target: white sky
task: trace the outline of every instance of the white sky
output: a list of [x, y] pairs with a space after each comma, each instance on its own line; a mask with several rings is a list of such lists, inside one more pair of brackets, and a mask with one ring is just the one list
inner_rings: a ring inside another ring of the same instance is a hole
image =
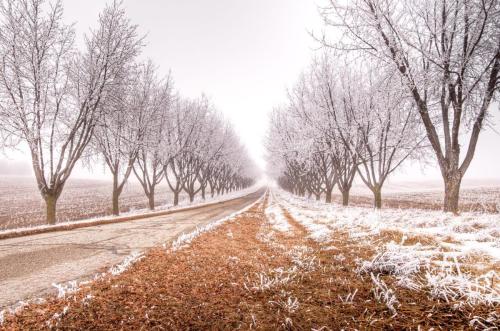
[[[311, 58], [313, 42], [307, 31], [320, 23], [314, 2], [309, 0], [181, 0], [149, 0], [145, 1], [125, 0], [125, 5], [132, 22], [139, 25], [142, 32], [147, 33], [147, 44], [143, 56], [153, 59], [165, 75], [171, 68], [176, 88], [185, 96], [198, 96], [203, 92], [210, 96], [215, 105], [231, 119], [251, 154], [260, 166], [264, 166], [261, 141], [266, 132], [267, 114], [274, 106], [285, 100], [285, 84], [292, 83]], [[94, 23], [103, 5], [103, 0], [89, 0], [83, 1], [65, 0], [66, 17], [71, 21], [78, 21], [77, 30], [83, 31]]]
[[[151, 59], [160, 66], [161, 73], [166, 74], [171, 69], [177, 90], [185, 96], [198, 96], [203, 92], [210, 96], [215, 105], [234, 123], [240, 136], [259, 166], [264, 167], [263, 148], [262, 144], [267, 126], [267, 116], [273, 107], [285, 101], [285, 87], [292, 85], [300, 73], [309, 63], [314, 51], [318, 46], [309, 35], [309, 30], [320, 31], [321, 25], [314, 0], [176, 0], [124, 0], [125, 6], [132, 21], [140, 26], [140, 31], [147, 35], [143, 56]], [[481, 136], [476, 156], [467, 174], [468, 178], [500, 178], [500, 135], [489, 130]], [[66, 21], [75, 22], [79, 37], [90, 27], [96, 25], [97, 16], [105, 4], [104, 0], [64, 0]], [[439, 172], [430, 167], [423, 173], [418, 165], [408, 165], [405, 171], [397, 173], [394, 177], [403, 179], [440, 178]], [[495, 110], [497, 127], [500, 131], [500, 111]], [[86, 171], [78, 168], [76, 176], [85, 176]], [[29, 161], [25, 161], [25, 166], [29, 167]]]

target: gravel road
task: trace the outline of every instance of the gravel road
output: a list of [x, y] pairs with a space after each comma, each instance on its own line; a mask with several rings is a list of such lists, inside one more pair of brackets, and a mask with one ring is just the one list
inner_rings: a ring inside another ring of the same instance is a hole
[[189, 211], [182, 211], [167, 215], [145, 219], [58, 232], [48, 233], [17, 238], [0, 240], [0, 309], [10, 306], [21, 300], [25, 300], [42, 296], [55, 291], [51, 283], [62, 283], [73, 280], [88, 278], [98, 272], [107, 270], [111, 266], [121, 262], [125, 257], [133, 252], [145, 250], [172, 240], [182, 233], [190, 231], [196, 227], [226, 216], [245, 207], [260, 197], [265, 192], [262, 190], [247, 196], [215, 205], [204, 207]]

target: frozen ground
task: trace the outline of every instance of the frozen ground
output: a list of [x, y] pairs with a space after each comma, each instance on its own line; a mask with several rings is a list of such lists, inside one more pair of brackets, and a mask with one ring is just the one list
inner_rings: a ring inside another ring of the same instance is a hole
[[[444, 195], [442, 182], [434, 180], [416, 182], [402, 181], [387, 182], [384, 186], [382, 192], [384, 206], [391, 208], [412, 208], [432, 210], [441, 210]], [[469, 180], [465, 179], [462, 184], [460, 199], [460, 207], [461, 211], [475, 211], [492, 213], [496, 213], [500, 212], [500, 180], [496, 179], [482, 180]], [[358, 206], [369, 207], [373, 205], [373, 196], [363, 183], [355, 183], [351, 190], [351, 196], [350, 200], [351, 204]], [[336, 189], [334, 189], [333, 196], [334, 201], [340, 203], [343, 199]]]
[[[500, 215], [483, 213], [463, 213], [459, 216], [437, 211], [427, 211], [407, 209], [384, 209], [377, 211], [372, 208], [354, 207], [343, 207], [336, 204], [328, 204], [297, 197], [278, 189], [275, 193], [292, 216], [308, 230], [310, 238], [327, 245], [340, 234], [346, 235], [349, 240], [355, 240], [358, 245], [375, 248], [377, 252], [372, 258], [358, 261], [358, 273], [371, 275], [373, 282], [377, 283], [379, 274], [390, 274], [397, 278], [397, 284], [417, 290], [426, 290], [433, 296], [447, 300], [461, 299], [467, 304], [500, 304]], [[380, 288], [385, 287], [379, 283]]]
[[[45, 204], [40, 195], [36, 186], [34, 178], [28, 177], [0, 177], [0, 230], [37, 226], [45, 224]], [[111, 211], [111, 191], [112, 185], [110, 181], [81, 179], [70, 179], [63, 192], [58, 202], [58, 223], [110, 215]], [[147, 208], [147, 199], [138, 183], [133, 182], [126, 185], [120, 199], [121, 213]], [[159, 208], [171, 205], [173, 197], [165, 182], [157, 187], [156, 202]], [[187, 196], [181, 194], [181, 203], [186, 201]]]
[[102, 225], [127, 221], [138, 219], [136, 216], [142, 216], [139, 218], [150, 218], [158, 216], [163, 216], [162, 213], [166, 211], [172, 211], [184, 209], [190, 207], [198, 207], [208, 205], [242, 197], [255, 192], [262, 187], [258, 184], [242, 190], [227, 193], [223, 195], [219, 195], [212, 197], [208, 197], [204, 200], [200, 197], [195, 198], [191, 203], [188, 198], [181, 200], [177, 206], [166, 204], [156, 207], [153, 212], [149, 208], [135, 209], [123, 212], [118, 216], [111, 215], [90, 217], [92, 218], [63, 221], [50, 226], [46, 224], [0, 230], [0, 239], [37, 234], [52, 231], [70, 230], [90, 226], [97, 226]]
[[[488, 248], [472, 252], [464, 248], [467, 242], [482, 242], [478, 232], [485, 230], [493, 237], [498, 237], [494, 232], [495, 227], [484, 224], [477, 229], [469, 229], [471, 238], [462, 238], [463, 232], [453, 226], [437, 226], [432, 220], [471, 225], [471, 221], [465, 218], [452, 220], [452, 216], [435, 212], [426, 212], [420, 217], [408, 210], [387, 210], [375, 213], [371, 208], [344, 208], [296, 198], [278, 190], [273, 190], [247, 209], [178, 237], [173, 243], [149, 250], [143, 255], [133, 255], [113, 270], [112, 274], [86, 284], [71, 292], [60, 286], [58, 297], [48, 297], [43, 303], [30, 305], [14, 314], [4, 313], [4, 326], [8, 329], [37, 329], [44, 326], [60, 329], [106, 329], [116, 327], [129, 330], [144, 328], [181, 329], [223, 329], [229, 326], [233, 329], [338, 330], [356, 329], [435, 330], [439, 329], [462, 330], [495, 330], [500, 321], [499, 309], [498, 262], [494, 255], [494, 240], [485, 241]], [[452, 243], [457, 246], [452, 250], [443, 243]], [[481, 218], [479, 214], [470, 214], [475, 218]], [[399, 226], [394, 218], [399, 215]], [[423, 235], [418, 229], [427, 229]]]

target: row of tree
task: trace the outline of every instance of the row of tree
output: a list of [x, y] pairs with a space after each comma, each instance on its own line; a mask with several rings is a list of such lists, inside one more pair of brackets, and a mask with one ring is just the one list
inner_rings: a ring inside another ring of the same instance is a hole
[[250, 162], [233, 129], [204, 96], [192, 100], [180, 97], [173, 89], [171, 77], [159, 78], [157, 67], [150, 61], [140, 62], [139, 57], [145, 40], [128, 18], [121, 3], [116, 1], [106, 6], [99, 16], [97, 27], [85, 34], [82, 48], [76, 46], [74, 26], [63, 23], [63, 7], [61, 1], [50, 3], [44, 0], [0, 0], [0, 130], [3, 148], [12, 148], [21, 143], [28, 147], [38, 188], [46, 204], [47, 221], [50, 225], [56, 222], [56, 204], [77, 162], [83, 160], [103, 160], [113, 177], [113, 214], [119, 214], [119, 197], [131, 174], [135, 174], [143, 188], [151, 209], [155, 207], [155, 189], [162, 180], [166, 181], [174, 194], [174, 204], [178, 204], [181, 191], [187, 192], [191, 201], [199, 191], [204, 198], [208, 190], [212, 196], [249, 186], [253, 182]]
[[[407, 159], [433, 156], [441, 171], [444, 184], [443, 210], [458, 213], [460, 184], [473, 158], [479, 136], [491, 112], [500, 88], [500, 2], [496, 0], [420, 0], [414, 1], [372, 0], [341, 1], [331, 0], [329, 6], [320, 9], [325, 25], [325, 34], [317, 39], [325, 48], [324, 54], [317, 58], [289, 92], [287, 104], [275, 110], [272, 117], [267, 146], [271, 163], [275, 165], [273, 174], [281, 186], [299, 195], [315, 195], [318, 199], [323, 192], [327, 202], [331, 201], [331, 192], [336, 184], [342, 193], [344, 206], [348, 204], [350, 189], [356, 173], [373, 193], [375, 208], [382, 206], [381, 190], [388, 176]], [[465, 155], [461, 153], [461, 144], [467, 143]]]
[[308, 71], [302, 74], [298, 82], [289, 92], [287, 105], [274, 110], [271, 120], [270, 132], [267, 146], [271, 160], [277, 170], [275, 174], [281, 186], [299, 195], [314, 195], [318, 200], [323, 193], [327, 202], [331, 202], [333, 189], [337, 184], [343, 198], [343, 204], [347, 205], [349, 201], [349, 193], [356, 173], [373, 193], [375, 207], [380, 208], [382, 204], [381, 194], [383, 186], [388, 176], [405, 160], [422, 149], [423, 136], [415, 113], [412, 109], [413, 105], [398, 86], [401, 84], [397, 77], [381, 75], [360, 63], [356, 65], [357, 71], [350, 68], [354, 65], [339, 65], [339, 58], [326, 54], [314, 62]]

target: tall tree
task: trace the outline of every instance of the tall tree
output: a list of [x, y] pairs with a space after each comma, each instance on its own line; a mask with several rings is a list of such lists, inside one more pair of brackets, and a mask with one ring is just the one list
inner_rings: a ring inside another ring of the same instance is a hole
[[[491, 110], [490, 106], [498, 95], [499, 88], [500, 56], [500, 6], [499, 0], [406, 0], [397, 2], [392, 0], [359, 0], [347, 2], [330, 0], [332, 5], [323, 9], [323, 17], [326, 24], [344, 37], [336, 41], [322, 39], [326, 45], [340, 49], [361, 51], [377, 58], [387, 67], [398, 72], [409, 96], [413, 99], [443, 178], [445, 195], [443, 205], [443, 210], [457, 213], [459, 208], [459, 197], [461, 182], [473, 159], [480, 134]], [[467, 142], [464, 154], [461, 148], [461, 138]]]
[[101, 105], [117, 82], [121, 81], [126, 65], [132, 61], [140, 51], [141, 43], [136, 26], [130, 23], [119, 3], [114, 3], [106, 7], [99, 17], [97, 29], [93, 30], [85, 37], [85, 50], [81, 53], [74, 48], [74, 27], [63, 24], [63, 7], [60, 1], [50, 4], [43, 0], [3, 0], [0, 5], [0, 54], [1, 58], [0, 75], [0, 98], [2, 122], [6, 130], [17, 136], [29, 146], [32, 164], [39, 190], [46, 203], [46, 217], [49, 224], [56, 223], [56, 203], [75, 165], [91, 140], [98, 120], [104, 109]]

